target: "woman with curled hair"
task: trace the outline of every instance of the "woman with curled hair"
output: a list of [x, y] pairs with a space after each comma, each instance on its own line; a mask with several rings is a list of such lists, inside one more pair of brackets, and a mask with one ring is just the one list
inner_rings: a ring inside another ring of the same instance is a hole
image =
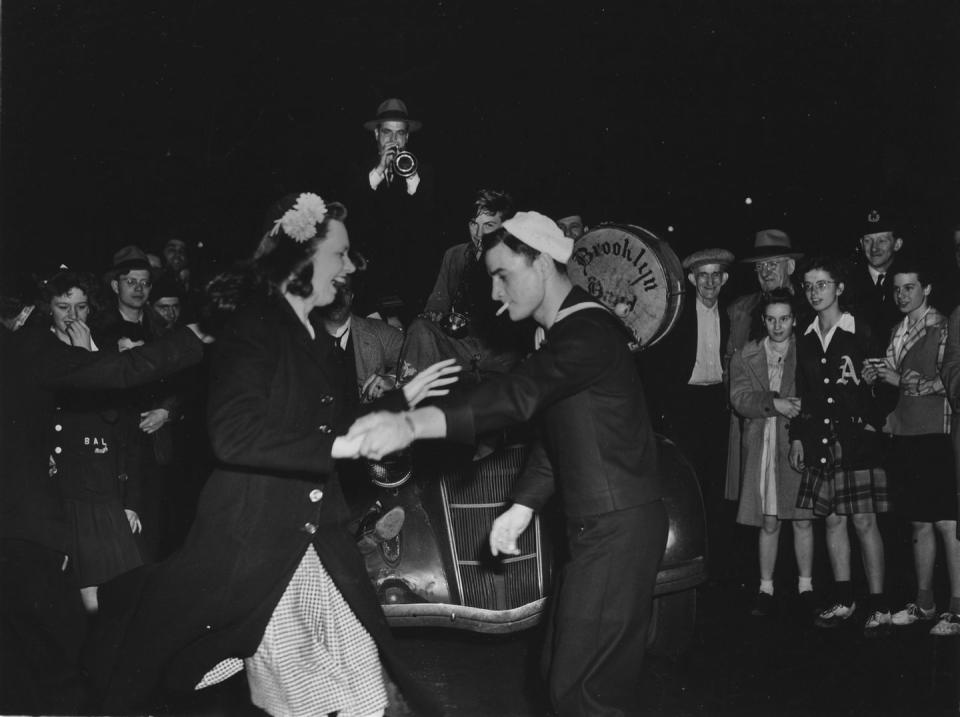
[[[103, 392], [60, 390], [57, 395], [55, 421], [50, 427], [50, 474], [58, 479], [69, 531], [70, 553], [84, 608], [90, 613], [97, 612], [97, 586], [141, 565], [143, 561], [133, 535], [141, 529], [137, 506], [139, 496], [137, 475], [127, 473], [122, 457], [118, 411], [111, 407]], [[41, 309], [51, 331], [62, 343], [92, 351], [98, 351], [86, 323], [93, 314], [97, 283], [94, 275], [66, 270], [59, 272], [43, 282], [40, 288]]]
[[846, 276], [842, 262], [829, 257], [817, 257], [807, 260], [801, 268], [803, 291], [816, 316], [798, 339], [797, 394], [802, 401], [803, 413], [790, 423], [790, 464], [802, 474], [797, 507], [812, 510], [816, 517], [825, 517], [827, 550], [834, 578], [833, 596], [815, 618], [817, 627], [834, 628], [851, 619], [857, 608], [852, 586], [848, 517], [853, 524], [862, 554], [868, 589], [863, 630], [866, 637], [876, 637], [890, 630], [891, 614], [884, 590], [885, 567], [884, 546], [875, 515], [890, 510], [886, 473], [882, 466], [884, 408], [861, 372], [865, 359], [881, 354], [879, 339], [871, 334], [868, 323], [843, 309]]
[[[331, 303], [353, 269], [343, 207], [307, 193], [286, 197], [272, 212], [270, 226], [249, 262], [213, 280], [207, 288], [219, 310], [232, 312], [219, 333], [210, 373], [208, 424], [217, 466], [203, 490], [195, 520], [183, 548], [166, 562], [105, 589], [102, 616], [111, 618], [91, 657], [109, 713], [146, 707], [158, 687], [187, 690], [212, 685], [246, 668], [252, 702], [272, 715], [380, 715], [388, 703], [384, 674], [397, 683], [405, 697], [432, 712], [394, 654], [387, 625], [348, 525], [349, 517], [335, 463], [356, 453], [343, 436], [360, 410], [355, 388], [346, 376], [345, 360], [311, 310]], [[390, 392], [373, 407], [403, 410], [429, 395], [440, 395], [447, 371], [441, 366], [399, 392]]]
[[791, 291], [781, 288], [762, 295], [758, 309], [766, 334], [765, 338], [749, 342], [732, 357], [730, 367], [730, 398], [733, 409], [744, 420], [741, 444], [743, 469], [737, 523], [759, 527], [758, 552], [761, 584], [751, 613], [757, 616], [771, 615], [774, 607], [774, 575], [782, 520], [792, 525], [798, 573], [798, 595], [806, 613], [811, 611], [813, 550], [812, 511], [796, 507], [801, 474], [789, 464], [789, 422], [800, 415], [800, 399], [796, 397], [797, 348], [794, 333], [796, 301]]

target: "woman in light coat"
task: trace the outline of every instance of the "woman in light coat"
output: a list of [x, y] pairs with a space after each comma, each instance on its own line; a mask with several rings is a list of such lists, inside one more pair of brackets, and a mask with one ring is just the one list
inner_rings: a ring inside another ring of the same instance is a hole
[[752, 613], [759, 616], [771, 614], [773, 607], [773, 578], [778, 548], [781, 521], [788, 520], [792, 523], [799, 578], [798, 590], [804, 602], [812, 597], [812, 511], [796, 507], [801, 474], [789, 464], [788, 421], [800, 414], [800, 401], [795, 395], [796, 343], [793, 335], [795, 298], [786, 290], [779, 289], [763, 296], [759, 306], [767, 336], [762, 339], [750, 342], [732, 358], [730, 367], [731, 401], [733, 408], [744, 420], [741, 444], [743, 473], [737, 521], [741, 524], [760, 527], [759, 546], [760, 587]]

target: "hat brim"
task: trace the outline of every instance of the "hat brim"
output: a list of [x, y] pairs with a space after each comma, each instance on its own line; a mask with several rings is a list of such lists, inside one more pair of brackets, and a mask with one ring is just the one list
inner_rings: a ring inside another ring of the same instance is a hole
[[418, 131], [423, 126], [421, 121], [412, 119], [403, 115], [392, 116], [388, 113], [380, 117], [363, 123], [363, 127], [368, 130], [375, 130], [382, 123], [388, 121], [399, 121], [406, 122], [408, 126], [408, 131], [413, 132]]
[[783, 251], [774, 247], [755, 249], [753, 255], [739, 259], [740, 263], [753, 263], [776, 258], [793, 259], [799, 259], [804, 257], [803, 252]]
[[151, 278], [156, 277], [156, 269], [150, 265], [147, 261], [139, 259], [130, 259], [114, 266], [103, 274], [104, 281], [109, 282], [115, 279], [120, 275], [135, 270], [146, 270], [150, 272]]

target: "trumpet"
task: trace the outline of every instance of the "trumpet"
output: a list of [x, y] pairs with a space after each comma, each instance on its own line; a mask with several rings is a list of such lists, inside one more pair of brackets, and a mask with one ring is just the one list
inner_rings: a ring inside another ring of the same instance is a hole
[[411, 177], [418, 172], [418, 163], [416, 157], [410, 152], [406, 150], [400, 150], [394, 155], [393, 162], [393, 170], [396, 175], [403, 178]]

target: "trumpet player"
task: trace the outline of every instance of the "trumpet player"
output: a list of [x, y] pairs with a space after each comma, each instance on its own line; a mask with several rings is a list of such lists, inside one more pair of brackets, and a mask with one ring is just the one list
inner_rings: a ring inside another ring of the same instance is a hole
[[401, 100], [393, 98], [386, 100], [379, 105], [376, 118], [365, 123], [365, 128], [373, 130], [378, 146], [378, 164], [369, 171], [368, 178], [371, 190], [376, 191], [384, 181], [389, 186], [397, 178], [404, 178], [406, 194], [415, 195], [420, 185], [421, 180], [416, 160], [406, 149], [410, 134], [422, 126], [421, 122], [410, 118], [405, 103]]
[[370, 151], [350, 167], [348, 195], [355, 238], [354, 246], [368, 261], [367, 270], [358, 274], [358, 295], [362, 300], [358, 309], [363, 316], [374, 313], [401, 329], [423, 303], [432, 278], [422, 259], [436, 240], [436, 212], [432, 166], [419, 162], [410, 151], [411, 136], [422, 129], [422, 122], [410, 116], [405, 103], [396, 97], [381, 102], [374, 117], [363, 123], [363, 128], [373, 134], [377, 153]]

